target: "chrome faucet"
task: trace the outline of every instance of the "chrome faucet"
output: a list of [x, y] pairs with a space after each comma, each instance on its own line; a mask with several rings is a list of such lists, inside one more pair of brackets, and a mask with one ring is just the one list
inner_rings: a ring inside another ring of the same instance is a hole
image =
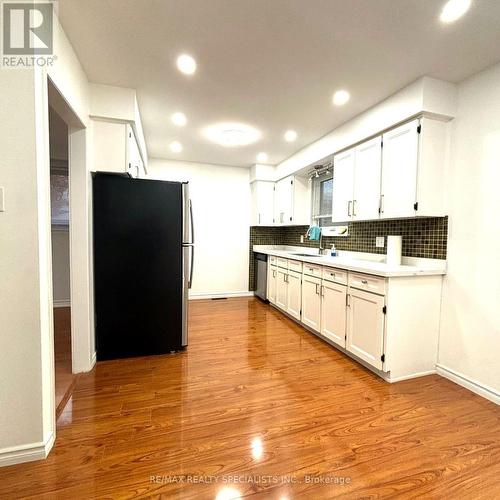
[[320, 229], [319, 248], [319, 255], [327, 255], [327, 250], [324, 246], [323, 248], [323, 233], [321, 227]]

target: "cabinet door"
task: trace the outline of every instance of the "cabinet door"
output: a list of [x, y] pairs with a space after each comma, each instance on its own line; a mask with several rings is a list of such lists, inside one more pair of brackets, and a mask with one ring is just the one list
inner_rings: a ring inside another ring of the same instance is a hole
[[302, 292], [302, 323], [307, 326], [318, 332], [320, 331], [321, 311], [321, 280], [307, 275], [303, 275]]
[[345, 349], [346, 346], [346, 299], [347, 287], [342, 285], [326, 281], [323, 281], [322, 288], [321, 327], [321, 334]]
[[380, 190], [382, 159], [382, 137], [380, 136], [356, 147], [354, 174], [354, 195], [352, 211], [353, 220], [362, 220], [379, 219]]
[[298, 273], [289, 271], [287, 279], [288, 284], [287, 297], [287, 308], [286, 310], [288, 314], [298, 320], [302, 319], [301, 318], [301, 311], [302, 279], [302, 275]]
[[354, 171], [355, 149], [353, 148], [334, 157], [333, 193], [332, 212], [332, 218], [333, 222], [346, 222], [352, 219], [352, 214], [353, 187], [354, 179]]
[[251, 184], [251, 198], [252, 202], [251, 225], [256, 226], [260, 225], [263, 226], [269, 226], [273, 224], [274, 218], [274, 183], [265, 181], [256, 181]]
[[284, 310], [287, 310], [288, 298], [288, 281], [287, 283], [288, 275], [287, 269], [277, 268], [276, 296], [276, 306]]
[[381, 358], [383, 353], [385, 317], [383, 310], [385, 298], [375, 294], [354, 289], [349, 289], [348, 306], [347, 342], [346, 349], [375, 368], [381, 369], [383, 364]]
[[289, 176], [289, 177], [282, 179], [276, 183], [275, 188], [276, 203], [275, 206], [275, 222], [278, 224], [287, 224], [291, 222], [293, 217], [293, 176]]
[[267, 288], [267, 298], [271, 304], [276, 304], [276, 296], [277, 274], [277, 270], [276, 266], [272, 266], [268, 264]]
[[418, 119], [394, 129], [383, 135], [381, 198], [381, 218], [411, 217], [415, 215], [414, 205], [416, 201], [418, 154]]

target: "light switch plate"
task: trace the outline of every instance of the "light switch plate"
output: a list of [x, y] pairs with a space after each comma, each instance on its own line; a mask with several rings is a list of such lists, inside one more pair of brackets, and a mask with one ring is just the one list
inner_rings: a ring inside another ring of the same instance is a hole
[[4, 188], [2, 187], [0, 187], [0, 212], [4, 212], [5, 211], [4, 200]]
[[383, 236], [378, 236], [380, 237], [376, 237], [376, 247], [379, 248], [383, 248], [385, 244], [385, 237]]

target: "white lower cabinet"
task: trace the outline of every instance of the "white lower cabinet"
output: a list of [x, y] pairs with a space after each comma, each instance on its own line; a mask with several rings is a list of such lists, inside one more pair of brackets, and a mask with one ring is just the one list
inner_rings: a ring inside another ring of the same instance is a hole
[[288, 303], [288, 273], [287, 269], [277, 267], [276, 290], [276, 306], [286, 311]]
[[321, 334], [341, 347], [346, 348], [346, 304], [347, 286], [323, 280], [321, 292], [322, 296], [321, 313]]
[[279, 257], [268, 263], [268, 295], [270, 302], [309, 329], [327, 339], [367, 366], [375, 368], [387, 380], [392, 382], [420, 376], [435, 372], [437, 357], [442, 279], [441, 275], [394, 277], [388, 278], [316, 265], [304, 264], [303, 274], [289, 268], [300, 269], [296, 262]]
[[347, 334], [346, 349], [375, 368], [382, 369], [383, 363], [383, 357], [385, 317], [384, 311], [385, 297], [372, 293], [350, 288], [348, 296], [347, 317]]
[[288, 271], [287, 282], [287, 303], [286, 312], [291, 316], [298, 320], [302, 319], [301, 318], [302, 292], [302, 275], [297, 272]]
[[321, 329], [321, 310], [322, 306], [321, 295], [321, 279], [306, 275], [304, 275], [302, 285], [302, 323], [319, 333]]
[[268, 265], [267, 289], [267, 297], [270, 303], [275, 304], [276, 302], [277, 280], [277, 267], [272, 265]]

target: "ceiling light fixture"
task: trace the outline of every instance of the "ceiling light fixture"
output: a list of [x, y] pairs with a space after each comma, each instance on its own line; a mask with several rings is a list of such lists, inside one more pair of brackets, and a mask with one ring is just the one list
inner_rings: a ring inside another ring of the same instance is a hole
[[261, 136], [261, 132], [253, 127], [247, 124], [231, 122], [232, 123], [223, 123], [215, 124], [205, 128], [203, 131], [203, 135], [209, 140], [224, 147], [231, 147], [244, 146], [256, 142]]
[[177, 68], [183, 73], [187, 75], [191, 75], [195, 73], [197, 66], [195, 59], [191, 56], [187, 54], [181, 54], [177, 59]]
[[471, 0], [449, 0], [444, 6], [441, 12], [440, 19], [443, 23], [450, 23], [455, 21], [464, 15], [469, 9], [471, 5]]
[[170, 150], [175, 153], [179, 153], [182, 152], [183, 148], [182, 144], [178, 141], [172, 141], [174, 142], [170, 143]]
[[186, 125], [187, 123], [187, 119], [185, 114], [181, 112], [177, 112], [173, 114], [172, 113], [171, 119], [172, 123], [177, 126], [182, 127]]
[[264, 152], [259, 152], [257, 156], [257, 161], [261, 163], [264, 163], [268, 161], [268, 154]]
[[337, 106], [341, 106], [347, 103], [350, 99], [350, 93], [345, 90], [339, 90], [334, 93], [332, 101]]
[[284, 139], [288, 142], [293, 142], [297, 139], [298, 135], [296, 131], [292, 130], [288, 130], [284, 135]]

